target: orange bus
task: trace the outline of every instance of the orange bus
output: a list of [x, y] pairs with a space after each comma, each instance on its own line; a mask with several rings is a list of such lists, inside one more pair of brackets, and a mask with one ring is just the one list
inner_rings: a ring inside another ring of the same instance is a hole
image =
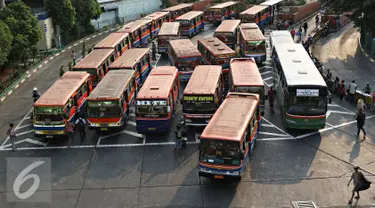
[[124, 53], [113, 63], [109, 66], [109, 70], [119, 70], [123, 69], [134, 70], [136, 73], [137, 86], [141, 87], [146, 79], [152, 68], [151, 63], [151, 59], [150, 55], [149, 50], [148, 48], [131, 48]]
[[171, 17], [171, 21], [173, 21], [180, 16], [190, 11], [192, 11], [193, 7], [193, 4], [187, 4], [183, 3], [185, 4], [180, 4], [169, 7], [162, 10], [163, 11], [170, 12]]
[[265, 109], [265, 89], [264, 82], [262, 78], [256, 63], [253, 58], [236, 58], [231, 60], [230, 65], [230, 73], [229, 77], [230, 89], [231, 92], [238, 92], [251, 93], [258, 94], [260, 99], [260, 106], [261, 114], [264, 115]]
[[179, 72], [180, 81], [188, 81], [192, 73], [196, 66], [201, 64], [202, 63], [201, 54], [192, 42], [188, 39], [179, 39], [177, 40], [173, 40], [169, 41], [168, 46], [168, 58], [171, 65], [177, 67]]
[[55, 136], [62, 136], [66, 135], [65, 126], [66, 122], [76, 122], [78, 108], [82, 112], [84, 112], [86, 105], [86, 100], [92, 90], [92, 82], [90, 78], [90, 74], [86, 72], [74, 72], [68, 71], [51, 86], [34, 104], [33, 109], [33, 124], [36, 136], [44, 136], [48, 138], [51, 138]]
[[204, 130], [200, 137], [199, 150], [199, 176], [210, 177], [217, 179], [232, 178], [241, 179], [253, 149], [258, 133], [259, 101], [259, 96], [255, 94], [241, 93], [236, 93], [230, 92], [218, 109]]
[[93, 87], [95, 87], [100, 81], [108, 71], [108, 66], [112, 64], [115, 60], [116, 54], [114, 49], [97, 49], [99, 50], [94, 50], [86, 56], [73, 67], [73, 71], [85, 71], [89, 73], [90, 73]]
[[137, 90], [136, 78], [135, 77], [136, 73], [132, 70], [115, 70], [109, 72], [92, 92], [87, 99], [87, 116], [90, 128], [102, 131], [107, 131], [110, 129], [121, 129], [124, 127], [130, 113], [130, 108], [134, 103], [135, 94]]
[[221, 19], [229, 19], [237, 17], [238, 13], [237, 9], [236, 11], [236, 5], [237, 7], [238, 3], [233, 1], [226, 1], [228, 2], [221, 3], [210, 7], [205, 13], [205, 19], [209, 22], [211, 22], [215, 24], [219, 23], [223, 20]]
[[160, 67], [155, 67], [152, 71], [142, 87], [136, 97], [136, 127], [138, 132], [141, 133], [168, 132], [172, 123], [172, 119], [176, 109], [178, 94], [180, 85], [178, 78], [178, 71], [175, 67], [169, 66], [162, 66]]
[[213, 115], [217, 109], [220, 105], [223, 99], [223, 93], [224, 89], [223, 82], [222, 71], [221, 66], [211, 65], [202, 65], [196, 67], [185, 89], [184, 90], [182, 102], [181, 102], [183, 106], [182, 111], [186, 125], [191, 126], [206, 126]]
[[175, 19], [176, 22], [180, 22], [181, 24], [181, 34], [189, 37], [190, 38], [194, 35], [204, 30], [204, 17], [203, 15], [204, 13], [200, 11], [191, 11]]
[[156, 37], [160, 29], [164, 22], [169, 22], [171, 17], [169, 16], [171, 16], [169, 12], [162, 12], [156, 11], [158, 12], [155, 12], [146, 16], [143, 18], [141, 19], [151, 19], [152, 21], [152, 29], [151, 27], [152, 33], [152, 37]]
[[259, 5], [255, 5], [246, 10], [241, 13], [240, 14], [240, 19], [242, 23], [255, 23], [261, 28], [262, 28], [268, 23], [270, 14], [269, 7], [267, 6]]
[[235, 49], [238, 43], [238, 40], [239, 26], [241, 22], [240, 20], [224, 20], [219, 26], [215, 31], [214, 36], [215, 37], [216, 37], [228, 46], [233, 49]]
[[265, 38], [258, 26], [254, 23], [245, 23], [240, 25], [239, 43], [241, 56], [244, 57], [248, 57], [253, 58], [255, 59], [257, 63], [262, 64], [265, 60], [266, 62], [266, 43]]
[[175, 39], [179, 39], [180, 37], [180, 23], [178, 22], [165, 22], [161, 27], [158, 34], [158, 52], [160, 53], [164, 53], [168, 51], [168, 47], [167, 44], [169, 40]]
[[96, 45], [94, 48], [95, 49], [114, 49], [116, 53], [116, 58], [120, 56], [125, 51], [131, 47], [131, 45], [128, 33], [119, 33], [115, 32], [110, 34]]
[[152, 24], [152, 20], [150, 19], [141, 19], [133, 22], [131, 22], [122, 27], [118, 32], [127, 33], [131, 34], [130, 35], [130, 40], [133, 48], [134, 47], [147, 47], [149, 42], [150, 41], [154, 38], [151, 33]]

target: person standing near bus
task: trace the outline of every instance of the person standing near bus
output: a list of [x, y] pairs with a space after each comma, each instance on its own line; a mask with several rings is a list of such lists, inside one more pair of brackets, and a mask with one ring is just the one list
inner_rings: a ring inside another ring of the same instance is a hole
[[357, 115], [356, 113], [356, 117], [355, 117], [357, 121], [357, 137], [359, 137], [360, 133], [361, 129], [362, 130], [364, 135], [363, 138], [365, 141], [366, 137], [366, 133], [363, 127], [364, 127], [365, 121], [366, 118], [364, 113], [363, 113], [362, 109], [359, 109]]
[[352, 83], [349, 84], [349, 101], [352, 103], [356, 102], [355, 101], [355, 94], [357, 89], [357, 85], [355, 84], [355, 80], [353, 80]]
[[87, 123], [83, 115], [81, 114], [83, 113], [79, 113], [79, 118], [76, 120], [75, 125], [77, 125], [79, 133], [80, 133], [81, 141], [81, 142], [85, 139], [86, 135], [85, 128]]
[[340, 100], [342, 101], [344, 97], [346, 92], [345, 89], [345, 83], [344, 85], [345, 80], [342, 80], [339, 88]]
[[68, 147], [70, 147], [72, 143], [72, 142], [74, 139], [74, 124], [70, 123], [72, 122], [67, 121], [65, 125], [65, 129], [68, 137], [69, 142]]
[[269, 103], [270, 108], [273, 109], [274, 101], [274, 94], [273, 87], [271, 86], [268, 91], [268, 95]]
[[293, 26], [290, 32], [293, 40], [294, 41], [296, 33], [296, 32], [294, 28]]
[[15, 151], [16, 147], [15, 149], [15, 145], [14, 142], [16, 138], [16, 134], [14, 128], [14, 124], [12, 123], [9, 124], [9, 129], [7, 131], [7, 135], [8, 135], [11, 142], [12, 147], [12, 151]]
[[76, 64], [76, 55], [74, 50], [73, 49], [71, 57], [73, 62], [73, 66], [77, 65]]

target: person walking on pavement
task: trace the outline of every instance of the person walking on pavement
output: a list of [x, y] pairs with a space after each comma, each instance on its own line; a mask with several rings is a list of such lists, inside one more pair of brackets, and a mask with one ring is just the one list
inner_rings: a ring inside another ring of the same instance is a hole
[[296, 32], [294, 28], [293, 26], [290, 32], [293, 40], [294, 41], [296, 33]]
[[271, 109], [272, 110], [273, 110], [274, 102], [274, 94], [273, 87], [271, 86], [268, 91], [268, 94], [269, 106]]
[[76, 54], [74, 50], [73, 49], [71, 56], [73, 62], [73, 66], [77, 65], [76, 64]]
[[34, 87], [32, 92], [32, 96], [34, 100], [34, 104], [40, 97], [41, 96], [36, 87]]
[[359, 98], [361, 99], [358, 99], [357, 104], [357, 112], [359, 112], [359, 110], [363, 110], [361, 111], [363, 112], [366, 106], [363, 100], [364, 99]]
[[318, 13], [315, 17], [316, 28], [320, 27], [319, 26], [319, 17]]
[[346, 93], [345, 88], [345, 83], [344, 85], [345, 80], [342, 80], [339, 88], [340, 100], [342, 101]]
[[297, 38], [297, 43], [300, 43], [302, 40], [302, 29], [300, 28], [297, 32], [296, 34]]
[[355, 198], [357, 201], [360, 197], [359, 192], [367, 189], [370, 188], [371, 182], [366, 179], [366, 178], [361, 171], [358, 170], [361, 169], [357, 166], [356, 166], [352, 168], [354, 169], [354, 171], [347, 185], [348, 186], [349, 186], [351, 181], [353, 180], [354, 187], [352, 191], [352, 195], [350, 200], [349, 200], [348, 204], [352, 204], [352, 201], [356, 191], [357, 195]]
[[12, 147], [12, 151], [15, 151], [16, 150], [14, 142], [16, 139], [16, 134], [14, 128], [14, 124], [12, 123], [9, 124], [9, 129], [8, 129], [6, 134], [8, 135], [11, 142]]
[[364, 89], [364, 93], [369, 94], [371, 93], [371, 88], [368, 82], [367, 83]]
[[357, 85], [355, 84], [355, 80], [353, 80], [352, 83], [349, 84], [349, 101], [352, 103], [356, 102], [355, 101], [355, 94], [357, 89]]
[[358, 112], [355, 117], [357, 122], [357, 137], [359, 137], [360, 133], [361, 129], [362, 130], [364, 135], [363, 138], [365, 141], [366, 137], [366, 133], [363, 127], [364, 127], [365, 121], [366, 118], [364, 113], [363, 113], [362, 109], [359, 109]]
[[152, 42], [152, 57], [153, 61], [156, 61], [156, 46], [154, 42]]
[[308, 24], [305, 19], [303, 26], [304, 30], [304, 33], [306, 36], [308, 28]]
[[68, 147], [71, 147], [72, 142], [74, 139], [74, 124], [70, 123], [72, 122], [67, 121], [65, 125], [65, 129], [68, 137]]
[[87, 123], [83, 115], [80, 112], [79, 117], [76, 121], [75, 124], [78, 128], [79, 134], [80, 132], [81, 142], [85, 140], [86, 136], [85, 128]]
[[336, 77], [334, 83], [333, 82], [334, 89], [334, 93], [337, 95], [339, 95], [339, 85], [340, 85], [339, 81], [339, 77]]
[[311, 47], [312, 43], [313, 45], [313, 36], [312, 38], [311, 34], [309, 34], [307, 41]]

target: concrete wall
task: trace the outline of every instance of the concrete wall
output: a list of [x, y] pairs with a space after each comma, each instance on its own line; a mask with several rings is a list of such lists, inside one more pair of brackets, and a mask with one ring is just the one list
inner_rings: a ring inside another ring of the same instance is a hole
[[317, 1], [318, 2], [314, 2], [300, 6], [283, 6], [281, 10], [283, 11], [279, 14], [279, 19], [284, 20], [288, 20], [292, 19], [295, 22], [297, 22], [303, 19], [313, 13], [317, 11], [321, 8], [321, 3]]
[[43, 34], [42, 35], [42, 39], [38, 42], [36, 46], [38, 50], [44, 50], [49, 49], [52, 47], [53, 39], [53, 28], [52, 19], [50, 18], [49, 18], [42, 20], [38, 20], [38, 24], [42, 29]]

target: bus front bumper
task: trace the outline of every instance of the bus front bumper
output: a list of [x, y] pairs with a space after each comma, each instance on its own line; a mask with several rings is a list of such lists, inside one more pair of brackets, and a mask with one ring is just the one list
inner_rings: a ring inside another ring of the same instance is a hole
[[34, 130], [35, 128], [34, 134], [37, 136], [44, 136], [48, 138], [63, 136], [65, 136], [66, 135], [65, 128], [64, 126], [55, 127], [43, 126], [35, 126], [34, 124]]
[[241, 180], [242, 174], [242, 172], [237, 170], [235, 171], [224, 170], [222, 171], [218, 171], [208, 168], [200, 167], [199, 170], [199, 176], [216, 179], [230, 179]]
[[325, 118], [317, 119], [311, 119], [305, 118], [307, 119], [300, 118], [302, 119], [291, 118], [287, 116], [286, 115], [285, 121], [287, 129], [288, 128], [295, 129], [308, 130], [321, 129], [325, 127]]
[[169, 131], [170, 129], [171, 123], [171, 119], [167, 119], [165, 120], [136, 120], [136, 126], [137, 132], [142, 134], [153, 133], [164, 133]]

